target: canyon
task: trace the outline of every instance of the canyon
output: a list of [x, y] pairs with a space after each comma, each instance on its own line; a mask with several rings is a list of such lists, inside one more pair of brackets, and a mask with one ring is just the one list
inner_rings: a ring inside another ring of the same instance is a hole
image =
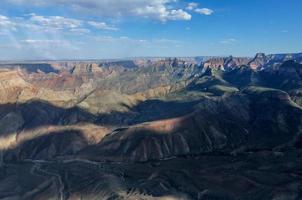
[[6, 62], [0, 62], [0, 199], [71, 199], [194, 199], [302, 199], [302, 75], [302, 53], [265, 55], [259, 52], [255, 57], [224, 57], [134, 58], [122, 60], [113, 60]]

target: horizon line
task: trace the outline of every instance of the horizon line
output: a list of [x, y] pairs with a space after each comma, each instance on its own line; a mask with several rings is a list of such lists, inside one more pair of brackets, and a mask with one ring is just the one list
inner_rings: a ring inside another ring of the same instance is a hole
[[254, 54], [254, 56], [244, 56], [224, 55], [208, 55], [204, 56], [200, 55], [196, 56], [138, 56], [119, 58], [82, 58], [78, 59], [74, 58], [69, 58], [63, 59], [65, 58], [54, 59], [44, 58], [46, 59], [40, 58], [42, 59], [0, 59], [0, 62], [56, 62], [75, 61], [122, 61], [140, 59], [144, 59], [169, 58], [214, 58], [221, 57], [228, 58], [226, 57], [245, 58], [253, 58], [258, 54], [262, 53], [266, 55], [266, 56], [275, 55], [295, 54], [302, 54], [302, 50], [301, 52], [289, 53], [268, 53], [259, 52]]

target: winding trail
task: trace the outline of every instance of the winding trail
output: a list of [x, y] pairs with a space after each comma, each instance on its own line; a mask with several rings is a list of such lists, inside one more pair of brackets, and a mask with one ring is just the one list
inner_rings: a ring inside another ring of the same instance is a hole
[[66, 198], [64, 196], [64, 184], [60, 175], [55, 173], [54, 173], [41, 169], [41, 162], [39, 162], [31, 161], [35, 164], [34, 165], [31, 170], [31, 173], [35, 175], [44, 176], [49, 176], [53, 177], [56, 183], [58, 192], [58, 200], [65, 200]]

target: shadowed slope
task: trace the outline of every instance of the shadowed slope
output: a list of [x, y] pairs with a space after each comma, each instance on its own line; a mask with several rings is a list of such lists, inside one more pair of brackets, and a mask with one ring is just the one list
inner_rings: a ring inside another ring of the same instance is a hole
[[[242, 94], [232, 95], [215, 102], [210, 100], [202, 102], [198, 106], [198, 110], [184, 117], [141, 124], [114, 132], [106, 137], [98, 144], [83, 150], [79, 155], [87, 158], [99, 160], [126, 161], [142, 161], [163, 159], [170, 158], [174, 156], [196, 154], [211, 152], [216, 151], [231, 152], [237, 149], [270, 149], [284, 145], [291, 145], [299, 131], [302, 124], [302, 112], [301, 108], [291, 101], [288, 95], [284, 92], [276, 90], [269, 90], [263, 89], [259, 92], [248, 89]], [[254, 99], [262, 99], [257, 101]]]

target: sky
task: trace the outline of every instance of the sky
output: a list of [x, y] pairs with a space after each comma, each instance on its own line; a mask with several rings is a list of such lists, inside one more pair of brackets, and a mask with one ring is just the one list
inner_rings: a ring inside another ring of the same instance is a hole
[[184, 0], [1, 0], [0, 5], [0, 60], [32, 60], [51, 59], [55, 60], [74, 59], [100, 59], [154, 56], [164, 57], [185, 56], [254, 56], [257, 52], [272, 53], [295, 53], [302, 52], [302, 28], [301, 24], [302, 16], [302, 0]]

